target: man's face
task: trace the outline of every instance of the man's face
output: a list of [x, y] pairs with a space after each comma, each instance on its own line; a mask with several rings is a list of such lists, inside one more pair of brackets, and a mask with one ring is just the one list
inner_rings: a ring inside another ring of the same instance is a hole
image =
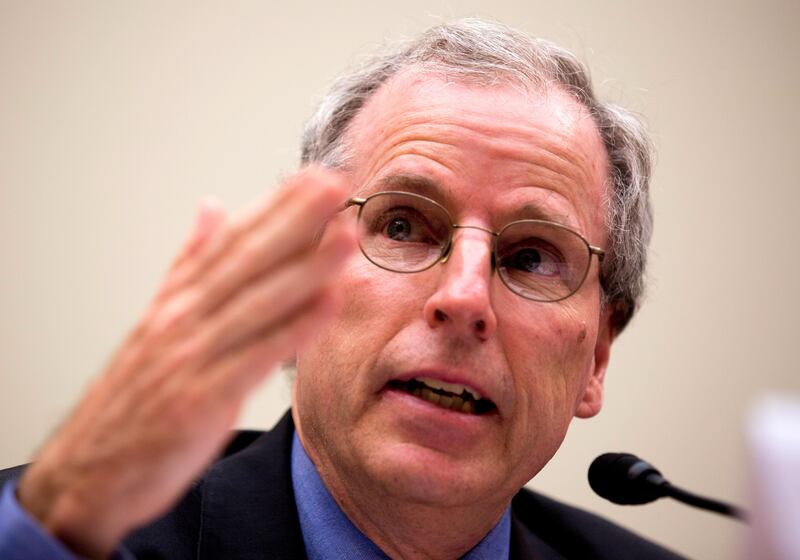
[[[562, 442], [572, 416], [592, 417], [600, 409], [603, 377], [612, 336], [601, 311], [597, 261], [595, 257], [581, 290], [561, 302], [543, 303], [524, 299], [507, 289], [491, 268], [492, 235], [477, 229], [456, 229], [449, 260], [417, 274], [403, 274], [379, 269], [359, 253], [349, 261], [339, 281], [345, 304], [331, 326], [299, 354], [294, 399], [295, 419], [304, 445], [329, 482], [434, 505], [503, 504], [549, 460]], [[604, 200], [608, 161], [596, 128], [584, 109], [557, 88], [535, 95], [510, 86], [481, 87], [456, 83], [408, 70], [381, 87], [356, 118], [347, 137], [353, 156], [349, 167], [357, 197], [385, 190], [405, 190], [429, 196], [447, 208], [456, 223], [498, 231], [511, 220], [546, 217], [578, 231], [593, 245], [605, 246]], [[435, 385], [437, 381], [465, 386], [490, 400], [494, 408], [482, 415], [447, 410], [403, 390], [409, 380], [422, 378]], [[340, 218], [355, 221], [356, 208], [343, 212]]]

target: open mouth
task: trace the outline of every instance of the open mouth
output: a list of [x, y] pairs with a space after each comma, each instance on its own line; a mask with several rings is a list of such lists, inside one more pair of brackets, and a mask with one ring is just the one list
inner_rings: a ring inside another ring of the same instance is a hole
[[389, 382], [388, 386], [394, 389], [403, 391], [407, 393], [445, 409], [466, 414], [481, 415], [495, 411], [496, 407], [492, 401], [483, 397], [472, 389], [459, 384], [448, 383], [427, 377], [420, 377], [406, 381], [394, 380]]

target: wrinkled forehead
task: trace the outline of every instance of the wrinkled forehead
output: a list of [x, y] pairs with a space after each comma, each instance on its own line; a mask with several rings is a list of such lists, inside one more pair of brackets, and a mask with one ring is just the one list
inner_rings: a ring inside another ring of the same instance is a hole
[[[562, 183], [564, 194], [596, 216], [589, 218], [604, 230], [608, 163], [607, 152], [593, 118], [585, 107], [559, 86], [525, 87], [507, 80], [488, 85], [471, 79], [411, 68], [398, 73], [379, 88], [354, 119], [345, 137], [346, 148], [357, 185], [368, 181], [392, 158], [406, 149], [418, 149], [426, 143], [443, 149], [436, 154], [468, 153], [485, 155], [487, 162], [526, 162], [553, 175], [562, 175], [570, 180]], [[520, 174], [521, 180], [529, 180], [531, 175]]]
[[[499, 79], [492, 83], [468, 76], [457, 76], [411, 67], [400, 72], [389, 79], [371, 96], [353, 120], [347, 131], [348, 144], [354, 148], [369, 146], [370, 133], [380, 132], [369, 125], [378, 122], [401, 125], [405, 121], [409, 124], [424, 114], [434, 116], [458, 105], [462, 116], [471, 118], [478, 122], [491, 119], [496, 125], [498, 116], [506, 117], [508, 123], [530, 123], [535, 120], [564, 143], [575, 141], [600, 150], [605, 155], [605, 147], [589, 110], [557, 83], [523, 85], [517, 81]], [[527, 101], [526, 105], [514, 102], [521, 97]], [[486, 107], [491, 107], [492, 114], [487, 116]], [[509, 133], [516, 127], [509, 126]]]

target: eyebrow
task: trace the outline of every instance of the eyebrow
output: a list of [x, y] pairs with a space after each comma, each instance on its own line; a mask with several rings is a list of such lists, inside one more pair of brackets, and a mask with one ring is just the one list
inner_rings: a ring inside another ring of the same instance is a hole
[[390, 190], [401, 190], [423, 195], [439, 202], [443, 198], [447, 198], [443, 188], [435, 181], [425, 176], [414, 174], [402, 173], [387, 176], [381, 179], [378, 183], [382, 188], [386, 188]]
[[[377, 184], [379, 190], [398, 190], [420, 194], [442, 204], [451, 212], [450, 198], [444, 188], [436, 181], [426, 176], [410, 173], [400, 173], [386, 176], [380, 179]], [[555, 213], [538, 204], [527, 202], [518, 207], [511, 209], [504, 217], [504, 222], [495, 224], [496, 227], [501, 227], [518, 220], [529, 219], [550, 221], [567, 226], [575, 227], [564, 213]]]
[[568, 226], [572, 226], [566, 214], [560, 213], [557, 214], [539, 205], [531, 203], [526, 203], [510, 212], [508, 216], [508, 222], [526, 219], [543, 220], [557, 223]]

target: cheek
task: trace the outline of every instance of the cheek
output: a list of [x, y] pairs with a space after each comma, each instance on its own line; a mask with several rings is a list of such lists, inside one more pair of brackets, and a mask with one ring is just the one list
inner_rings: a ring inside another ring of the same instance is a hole
[[[337, 282], [342, 304], [339, 313], [324, 330], [298, 354], [298, 401], [313, 404], [312, 397], [328, 402], [333, 394], [339, 399], [349, 399], [351, 395], [363, 393], [357, 383], [366, 381], [357, 374], [370, 370], [381, 349], [409, 321], [409, 314], [414, 307], [406, 296], [414, 291], [408, 289], [408, 276], [381, 270], [358, 253], [347, 264]], [[305, 384], [308, 379], [313, 386]]]
[[586, 314], [579, 314], [569, 307], [561, 306], [553, 309], [540, 308], [534, 323], [528, 322], [513, 329], [514, 339], [506, 344], [511, 368], [515, 376], [516, 407], [520, 416], [518, 438], [527, 440], [548, 441], [557, 447], [562, 439], [580, 401], [587, 383], [593, 361], [593, 349], [597, 331], [591, 328], [585, 320]]
[[411, 288], [413, 276], [383, 270], [371, 263], [359, 253], [350, 260], [337, 285], [342, 296], [343, 304], [339, 317], [334, 320], [330, 330], [346, 329], [353, 339], [354, 346], [361, 346], [362, 341], [392, 336], [395, 329], [405, 323], [410, 315], [416, 307], [411, 299], [416, 291]]
[[[561, 324], [561, 334], [557, 339], [560, 343], [556, 366], [555, 387], [553, 396], [554, 402], [558, 402], [561, 408], [558, 412], [563, 413], [566, 423], [572, 418], [588, 383], [594, 361], [594, 350], [597, 334], [597, 330], [588, 325], [585, 318], [572, 317]], [[554, 347], [557, 341], [553, 341]]]

